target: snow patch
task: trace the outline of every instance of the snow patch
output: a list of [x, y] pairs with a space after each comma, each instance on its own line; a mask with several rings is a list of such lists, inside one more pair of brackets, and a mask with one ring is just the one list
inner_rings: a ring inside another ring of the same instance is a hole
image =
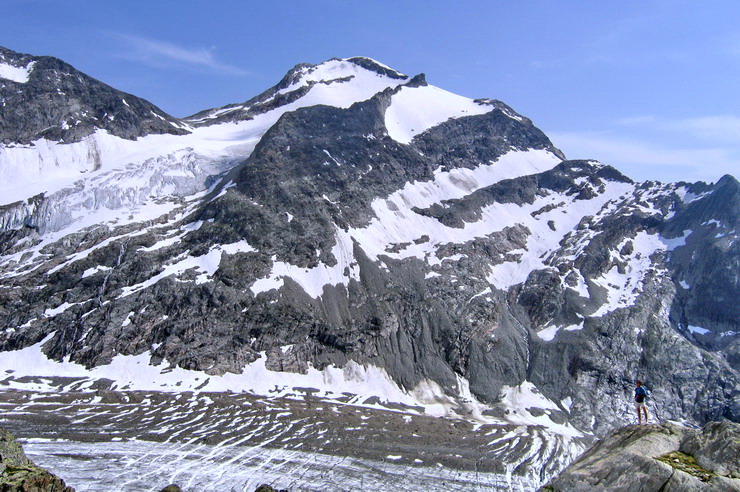
[[349, 233], [337, 228], [335, 238], [336, 243], [332, 250], [333, 256], [338, 260], [334, 266], [329, 266], [322, 262], [311, 268], [299, 267], [286, 262], [278, 261], [273, 257], [273, 265], [270, 274], [266, 277], [257, 280], [250, 288], [255, 296], [259, 293], [281, 288], [284, 284], [284, 278], [290, 278], [300, 285], [306, 293], [316, 300], [323, 294], [324, 286], [342, 285], [348, 286], [350, 279], [359, 280], [360, 267], [355, 260], [353, 251], [354, 245]]
[[[528, 381], [524, 381], [523, 383], [517, 386], [504, 386], [502, 390], [501, 401], [509, 411], [507, 418], [510, 422], [521, 425], [542, 425], [553, 431], [563, 435], [577, 437], [583, 435], [569, 424], [558, 424], [552, 421], [548, 415], [547, 410], [556, 411], [560, 410], [557, 404], [545, 397], [534, 384]], [[544, 410], [545, 414], [539, 416], [535, 416], [527, 410], [531, 408]]]
[[257, 251], [244, 240], [224, 245], [214, 245], [209, 251], [203, 255], [199, 256], [180, 255], [178, 261], [164, 266], [163, 271], [143, 282], [123, 288], [119, 298], [125, 297], [147, 288], [168, 277], [173, 276], [177, 277], [183, 273], [191, 269], [200, 274], [195, 279], [195, 284], [200, 284], [208, 282], [218, 269], [224, 253], [229, 254], [233, 254], [245, 252], [253, 252]]
[[[407, 183], [404, 187], [388, 196], [375, 199], [371, 205], [375, 215], [367, 227], [349, 230], [351, 234], [371, 260], [377, 261], [381, 255], [397, 259], [416, 257], [432, 265], [438, 264], [443, 260], [437, 257], [437, 249], [439, 245], [450, 243], [460, 243], [479, 237], [483, 237], [512, 223], [496, 215], [500, 210], [486, 209], [482, 221], [467, 224], [463, 229], [448, 227], [434, 218], [414, 213], [411, 208], [424, 209], [446, 200], [462, 198], [475, 191], [503, 180], [539, 173], [551, 169], [561, 162], [560, 158], [544, 150], [512, 151], [500, 157], [498, 161], [471, 169], [457, 169], [436, 172], [433, 180]], [[407, 247], [396, 253], [387, 252], [391, 245], [409, 243]], [[426, 242], [415, 242], [423, 236], [430, 237]]]
[[106, 266], [100, 265], [95, 267], [85, 270], [82, 275], [81, 278], [85, 278], [94, 275], [99, 272], [112, 270], [111, 269], [111, 268]]
[[69, 303], [65, 302], [55, 308], [50, 308], [45, 310], [43, 316], [48, 318], [50, 317], [54, 317], [72, 307], [82, 303]]
[[[608, 205], [612, 199], [633, 188], [629, 183], [607, 182], [605, 191], [590, 200], [577, 200], [575, 196], [562, 193], [553, 193], [530, 204], [519, 205], [495, 203], [483, 209], [484, 220], [504, 225], [519, 224], [527, 229], [530, 233], [527, 237], [526, 247], [522, 250], [509, 251], [509, 256], [516, 259], [490, 266], [490, 271], [487, 276], [488, 283], [499, 289], [505, 290], [524, 282], [532, 271], [551, 268], [546, 262], [549, 253], [560, 248], [559, 243], [567, 233], [575, 229], [584, 216], [594, 215]], [[554, 231], [548, 225], [548, 220], [558, 220], [559, 227]], [[579, 285], [577, 289], [584, 297], [588, 297], [586, 285]], [[544, 207], [562, 204], [544, 213], [533, 215]]]
[[657, 235], [641, 231], [632, 240], [634, 249], [621, 273], [619, 266], [614, 266], [606, 273], [595, 279], [595, 283], [605, 288], [607, 292], [607, 301], [591, 316], [600, 317], [617, 309], [632, 306], [641, 292], [644, 279], [647, 274], [652, 268], [651, 255], [658, 251], [666, 248], [664, 239]]
[[575, 325], [571, 325], [564, 327], [554, 325], [545, 328], [537, 333], [538, 337], [545, 341], [552, 341], [560, 330], [562, 329], [566, 331], [576, 331], [584, 329], [584, 323], [582, 322]]
[[539, 338], [545, 341], [552, 341], [560, 329], [560, 327], [553, 325], [537, 332]]
[[23, 67], [14, 66], [7, 63], [0, 62], [0, 78], [13, 81], [19, 83], [27, 83], [36, 61], [31, 61], [30, 63]]
[[674, 238], [665, 238], [660, 235], [660, 240], [666, 247], [666, 251], [672, 251], [675, 249], [686, 245], [686, 238], [694, 232], [691, 230], [685, 230], [681, 236]]
[[471, 99], [454, 94], [434, 86], [423, 86], [419, 87], [402, 87], [399, 92], [393, 95], [390, 106], [385, 111], [385, 125], [390, 137], [402, 144], [409, 144], [415, 136], [452, 118], [484, 114], [493, 110], [493, 106], [480, 104]]
[[703, 335], [710, 333], [710, 330], [700, 327], [689, 325], [688, 328], [690, 332], [698, 334]]

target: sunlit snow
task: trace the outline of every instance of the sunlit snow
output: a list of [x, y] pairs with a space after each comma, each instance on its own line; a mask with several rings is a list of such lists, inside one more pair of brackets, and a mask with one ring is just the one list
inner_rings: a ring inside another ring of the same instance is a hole
[[24, 67], [19, 67], [6, 63], [0, 62], [0, 78], [10, 80], [19, 83], [24, 83], [28, 82], [32, 70], [36, 62], [33, 61]]
[[406, 144], [410, 143], [413, 137], [451, 118], [483, 114], [492, 111], [493, 107], [489, 105], [477, 103], [471, 99], [463, 97], [433, 86], [422, 86], [420, 87], [404, 87], [397, 93], [392, 96], [392, 101], [385, 114], [385, 123], [389, 136], [400, 143]]
[[642, 290], [643, 282], [647, 274], [653, 267], [653, 263], [650, 258], [656, 251], [665, 250], [666, 246], [657, 234], [650, 234], [645, 231], [640, 231], [632, 240], [634, 248], [621, 272], [619, 266], [614, 266], [606, 273], [595, 279], [594, 282], [606, 289], [608, 300], [591, 316], [600, 317], [619, 308], [632, 306]]

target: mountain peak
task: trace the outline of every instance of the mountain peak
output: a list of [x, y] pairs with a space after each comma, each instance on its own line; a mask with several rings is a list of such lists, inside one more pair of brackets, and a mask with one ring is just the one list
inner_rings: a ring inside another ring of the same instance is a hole
[[37, 57], [12, 51], [6, 48], [0, 48], [0, 103], [3, 107], [3, 117], [0, 121], [0, 141], [7, 144], [28, 144], [40, 139], [62, 142], [76, 142], [98, 130], [103, 130], [125, 139], [133, 139], [150, 134], [182, 134], [187, 132], [177, 120], [147, 101], [115, 89], [81, 72], [62, 60], [48, 56]]
[[361, 57], [346, 58], [342, 60], [349, 62], [366, 69], [391, 78], [402, 79], [408, 78], [407, 75], [397, 71], [396, 70], [373, 59], [368, 57]]
[[409, 77], [375, 60], [365, 57], [353, 57], [349, 58], [333, 58], [318, 64], [300, 63], [295, 66], [274, 86], [248, 101], [202, 111], [185, 119], [194, 126], [208, 126], [225, 122], [249, 120], [280, 107], [288, 110], [320, 104], [344, 108], [348, 107], [357, 102], [365, 100], [386, 89], [398, 86], [409, 81]]
[[327, 82], [341, 78], [355, 76], [362, 71], [367, 71], [390, 79], [407, 80], [408, 76], [369, 57], [356, 56], [358, 57], [343, 58], [335, 57], [318, 64], [302, 63], [298, 64], [290, 70], [277, 86], [284, 88], [301, 80]]

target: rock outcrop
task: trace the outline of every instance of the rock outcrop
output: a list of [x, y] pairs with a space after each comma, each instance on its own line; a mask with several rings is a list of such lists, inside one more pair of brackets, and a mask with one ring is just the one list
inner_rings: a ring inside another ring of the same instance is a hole
[[254, 491], [257, 492], [288, 492], [288, 491], [284, 489], [280, 489], [280, 490], [274, 488], [269, 485], [265, 484], [258, 486], [258, 488]]
[[671, 423], [629, 426], [616, 430], [593, 446], [541, 490], [552, 491], [740, 491], [740, 425], [732, 422], [710, 422], [700, 430], [691, 429]]
[[60, 478], [37, 466], [27, 458], [21, 446], [12, 434], [0, 427], [0, 491], [5, 492], [74, 492], [73, 488], [66, 486], [65, 482]]

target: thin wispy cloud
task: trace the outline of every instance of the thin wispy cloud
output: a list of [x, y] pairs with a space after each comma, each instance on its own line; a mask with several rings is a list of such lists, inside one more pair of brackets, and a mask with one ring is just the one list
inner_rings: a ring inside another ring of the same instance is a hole
[[119, 33], [112, 33], [115, 37], [121, 40], [126, 46], [126, 52], [120, 55], [126, 59], [157, 67], [166, 67], [177, 66], [191, 69], [208, 70], [223, 74], [241, 76], [252, 75], [249, 71], [224, 63], [216, 59], [213, 48], [195, 47], [185, 47], [166, 41]]
[[711, 148], [686, 146], [671, 148], [646, 140], [625, 137], [606, 132], [549, 132], [551, 139], [555, 145], [563, 150], [570, 159], [595, 159], [615, 167], [635, 180], [693, 181], [698, 180], [715, 181], [725, 174], [736, 174], [740, 166], [740, 148], [717, 146]]
[[647, 124], [651, 124], [655, 123], [659, 119], [653, 115], [638, 115], [619, 119], [615, 122], [619, 125], [628, 126], [644, 125]]
[[701, 140], [708, 144], [725, 143], [740, 148], [740, 116], [732, 115], [710, 115], [678, 119], [674, 119], [649, 115], [642, 115], [633, 117], [623, 118], [617, 121], [618, 125], [648, 128], [673, 133], [681, 137], [689, 137], [696, 140]]
[[534, 70], [554, 69], [558, 69], [562, 68], [565, 64], [562, 60], [557, 59], [549, 60], [545, 60], [537, 59], [539, 60], [534, 60], [529, 63], [529, 67]]

